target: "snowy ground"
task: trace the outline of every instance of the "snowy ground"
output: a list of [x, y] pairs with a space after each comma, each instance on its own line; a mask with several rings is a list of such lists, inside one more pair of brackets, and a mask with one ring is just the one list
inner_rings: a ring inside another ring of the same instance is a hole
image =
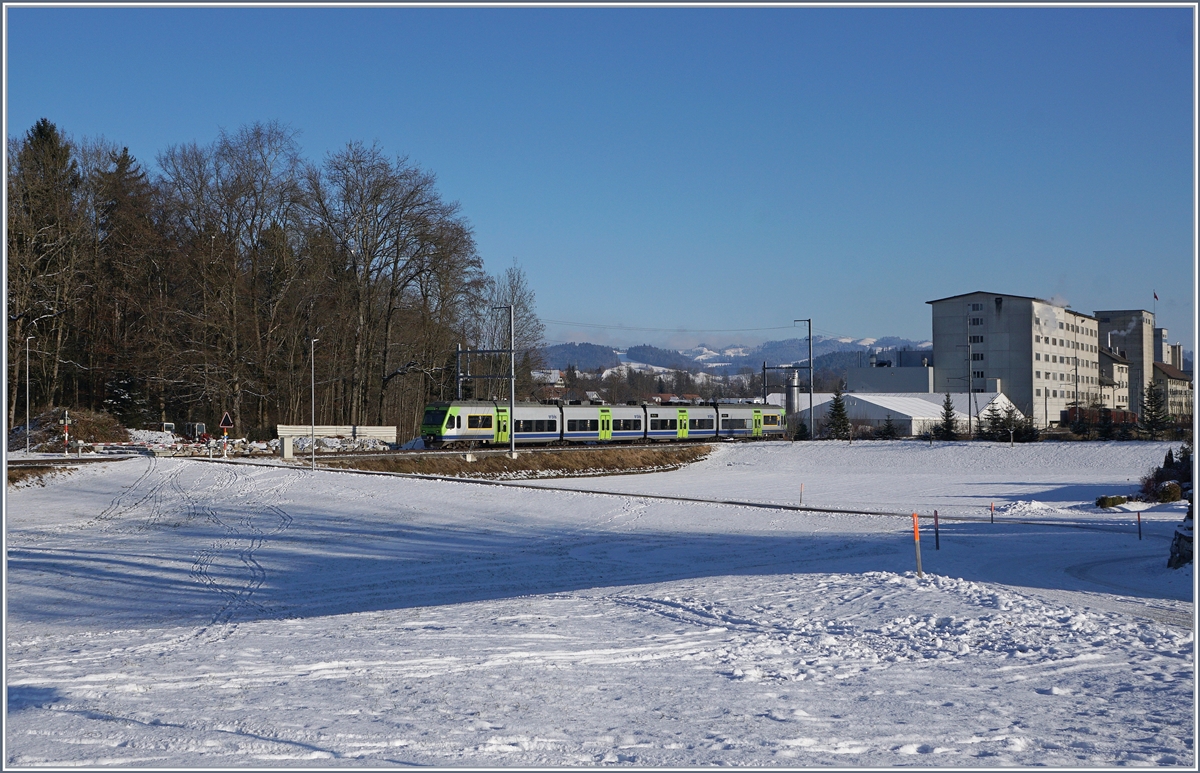
[[[830, 766], [1195, 765], [1193, 571], [1165, 569], [1169, 536], [1184, 512], [1177, 504], [1142, 510], [1144, 540], [1138, 541], [1134, 512], [1099, 512], [1090, 503], [1099, 494], [1126, 493], [1167, 448], [1166, 444], [952, 444], [780, 442], [720, 447], [708, 460], [677, 472], [504, 487], [190, 460], [145, 458], [87, 467], [43, 485], [8, 489], [6, 765], [222, 766], [427, 764], [472, 766], [577, 764]], [[915, 578], [911, 519], [879, 515], [822, 514], [537, 489], [551, 486], [798, 504], [801, 481], [806, 505], [982, 517], [994, 500], [998, 521], [943, 521], [936, 551], [930, 520], [922, 519], [923, 580]]]

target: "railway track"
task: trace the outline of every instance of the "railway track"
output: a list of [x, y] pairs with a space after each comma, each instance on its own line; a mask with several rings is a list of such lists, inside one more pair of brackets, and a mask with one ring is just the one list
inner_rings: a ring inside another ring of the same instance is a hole
[[[588, 451], [635, 449], [660, 449], [690, 445], [713, 445], [719, 443], [759, 442], [760, 441], [729, 438], [704, 438], [693, 440], [689, 439], [680, 441], [640, 443], [612, 442], [556, 446], [517, 446], [518, 453], [554, 453]], [[416, 456], [445, 457], [460, 456], [470, 453], [477, 457], [509, 454], [508, 446], [478, 446], [449, 449], [417, 449], [382, 452], [369, 451], [338, 453], [317, 453], [318, 460], [336, 460], [411, 457]], [[306, 451], [296, 451], [294, 455], [298, 458], [307, 458], [311, 455]]]

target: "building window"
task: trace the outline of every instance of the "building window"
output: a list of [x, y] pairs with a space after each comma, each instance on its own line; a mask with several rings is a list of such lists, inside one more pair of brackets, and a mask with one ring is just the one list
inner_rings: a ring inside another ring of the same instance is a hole
[[985, 378], [983, 371], [973, 371], [972, 373], [973, 377], [977, 379], [981, 379]]
[[973, 361], [982, 361], [984, 358], [984, 353], [972, 353], [972, 357], [971, 357]]
[[972, 317], [970, 320], [970, 326], [983, 326], [983, 318], [976, 318]]
[[1035, 390], [1035, 395], [1037, 396], [1041, 396], [1041, 391], [1043, 391], [1039, 388]]
[[1041, 371], [1035, 371], [1035, 378], [1041, 379]]
[[1041, 354], [1039, 353], [1035, 353], [1035, 360], [1040, 361], [1041, 359]]
[[970, 335], [969, 338], [969, 342], [973, 344], [976, 343], [983, 343], [983, 335]]
[[980, 303], [973, 303], [969, 305], [971, 311], [982, 311], [984, 305]]

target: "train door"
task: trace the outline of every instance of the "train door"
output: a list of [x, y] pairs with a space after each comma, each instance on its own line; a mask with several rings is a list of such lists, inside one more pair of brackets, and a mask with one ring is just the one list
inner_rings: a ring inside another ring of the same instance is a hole
[[497, 421], [495, 433], [495, 443], [507, 443], [509, 439], [509, 419], [507, 407], [501, 408], [497, 407]]
[[753, 409], [753, 422], [752, 437], [762, 437], [762, 432], [763, 422], [761, 409]]
[[677, 437], [680, 439], [686, 439], [688, 436], [688, 411], [685, 409], [677, 409], [678, 429], [678, 433]]
[[604, 441], [611, 441], [612, 437], [612, 420], [611, 409], [602, 407], [599, 410], [599, 440]]

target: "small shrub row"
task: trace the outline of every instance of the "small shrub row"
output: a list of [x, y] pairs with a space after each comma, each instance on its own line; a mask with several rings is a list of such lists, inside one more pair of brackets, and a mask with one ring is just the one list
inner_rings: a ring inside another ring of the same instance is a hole
[[1111, 508], [1125, 503], [1129, 500], [1124, 496], [1099, 496], [1095, 503], [1097, 507], [1104, 508]]

